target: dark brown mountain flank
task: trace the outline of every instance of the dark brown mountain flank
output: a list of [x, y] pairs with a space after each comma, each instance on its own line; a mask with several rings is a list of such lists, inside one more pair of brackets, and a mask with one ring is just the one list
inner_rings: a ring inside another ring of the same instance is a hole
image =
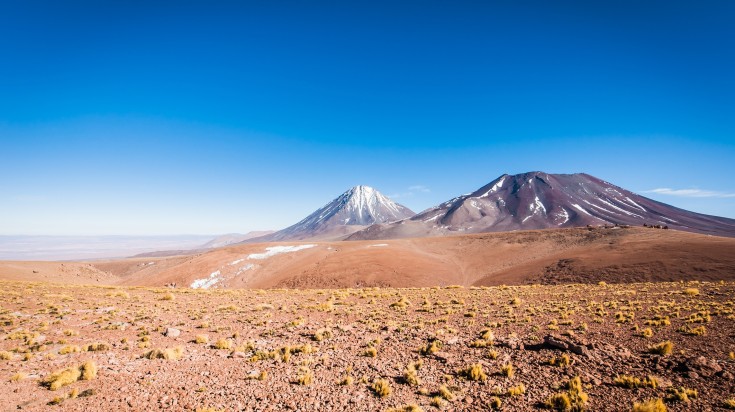
[[517, 175], [503, 175], [472, 193], [457, 197], [402, 221], [389, 224], [374, 225], [350, 236], [348, 240], [373, 239], [384, 239], [443, 235], [455, 233], [474, 233], [573, 227], [589, 225], [622, 225], [641, 226], [646, 225], [721, 236], [735, 236], [735, 220], [696, 213], [671, 206], [639, 195], [587, 174], [549, 174], [541, 172], [531, 172]]

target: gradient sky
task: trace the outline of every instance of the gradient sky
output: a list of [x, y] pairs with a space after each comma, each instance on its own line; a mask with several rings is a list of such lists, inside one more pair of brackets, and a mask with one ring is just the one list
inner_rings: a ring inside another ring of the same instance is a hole
[[280, 228], [291, 225], [355, 184], [368, 184], [417, 211], [482, 186], [502, 174], [540, 170], [552, 173], [586, 172], [654, 199], [699, 212], [735, 217], [735, 1], [403, 1], [335, 2], [53, 1], [12, 0], [0, 3], [0, 234], [100, 235], [107, 234], [210, 234]]

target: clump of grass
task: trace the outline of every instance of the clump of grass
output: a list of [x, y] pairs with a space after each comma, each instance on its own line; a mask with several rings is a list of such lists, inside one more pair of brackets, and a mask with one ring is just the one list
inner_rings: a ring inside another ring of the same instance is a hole
[[175, 296], [170, 292], [165, 294], [161, 297], [161, 300], [168, 301], [170, 301], [175, 300]]
[[667, 409], [662, 400], [660, 399], [651, 399], [641, 403], [634, 403], [632, 410], [632, 412], [666, 412]]
[[220, 339], [212, 345], [213, 348], [218, 349], [231, 349], [232, 345], [231, 341], [227, 339]]
[[665, 341], [649, 347], [648, 350], [649, 353], [656, 354], [664, 356], [671, 354], [673, 350], [673, 343], [670, 341]]
[[526, 390], [525, 384], [521, 383], [519, 385], [509, 388], [507, 392], [509, 396], [516, 396], [520, 395], [525, 394]]
[[477, 363], [469, 366], [459, 371], [459, 375], [464, 377], [469, 380], [474, 381], [486, 381], [487, 377], [486, 373], [485, 373], [481, 364]]
[[543, 404], [548, 408], [563, 411], [579, 412], [583, 411], [588, 399], [588, 395], [583, 390], [582, 382], [580, 377], [575, 377], [566, 384], [567, 392], [557, 393], [548, 398]]
[[11, 375], [10, 381], [12, 382], [16, 382], [20, 381], [24, 379], [28, 376], [28, 374], [24, 372], [17, 372], [17, 373], [12, 376]]
[[564, 354], [559, 357], [554, 357], [549, 360], [549, 364], [553, 366], [564, 367], [571, 365], [571, 359], [569, 355], [568, 354]]
[[81, 347], [74, 345], [66, 345], [59, 350], [59, 355], [63, 355], [71, 353], [76, 353], [81, 351]]
[[338, 383], [339, 385], [344, 386], [351, 386], [354, 382], [354, 378], [348, 374], [346, 374]]
[[419, 349], [420, 354], [425, 356], [433, 354], [439, 351], [440, 351], [443, 346], [443, 344], [440, 340], [436, 339], [435, 339], [433, 340], [432, 340], [424, 346]]
[[81, 372], [81, 380], [92, 380], [96, 378], [97, 374], [97, 367], [95, 362], [90, 360], [83, 363], [79, 368]]
[[68, 337], [74, 336], [78, 336], [79, 334], [79, 332], [71, 329], [67, 329], [62, 333], [66, 336], [70, 336]]
[[297, 376], [295, 382], [300, 385], [309, 385], [313, 382], [314, 376], [312, 371], [308, 367], [302, 366], [300, 368]]
[[439, 396], [434, 396], [430, 402], [430, 405], [435, 407], [439, 409], [443, 408], [446, 403], [446, 401]]
[[512, 378], [514, 375], [514, 368], [512, 364], [511, 363], [507, 363], [503, 365], [502, 365], [500, 369], [500, 374], [509, 378]]
[[371, 384], [370, 389], [374, 392], [376, 396], [381, 397], [385, 397], [391, 394], [392, 392], [388, 379], [377, 379]]
[[111, 346], [109, 344], [102, 342], [96, 342], [85, 345], [83, 348], [83, 351], [88, 352], [93, 352], [106, 351], [111, 349]]
[[198, 344], [205, 344], [209, 343], [209, 339], [207, 335], [203, 334], [197, 334], [195, 337], [195, 338], [194, 342]]
[[92, 361], [88, 361], [76, 367], [71, 367], [57, 371], [41, 381], [41, 385], [46, 387], [51, 390], [57, 390], [62, 387], [69, 385], [79, 380], [91, 380], [95, 378], [97, 373], [97, 369], [96, 364]]
[[706, 334], [706, 328], [703, 324], [699, 326], [694, 328], [689, 328], [684, 326], [677, 330], [680, 332], [686, 335], [697, 336], [702, 336]]
[[492, 396], [494, 397], [491, 397], [488, 403], [488, 405], [491, 409], [496, 410], [500, 410], [502, 406], [502, 402], [500, 398], [496, 396]]
[[180, 359], [183, 355], [183, 348], [180, 346], [172, 348], [160, 349], [155, 349], [148, 352], [143, 355], [144, 358], [151, 359], [157, 359], [176, 360]]
[[653, 332], [651, 328], [646, 328], [642, 330], [641, 335], [641, 336], [645, 338], [648, 338], [652, 337], [654, 333]]
[[414, 362], [409, 364], [404, 372], [403, 378], [405, 382], [412, 386], [417, 386], [421, 385], [421, 381], [418, 376], [417, 368], [418, 364]]
[[377, 349], [374, 347], [369, 347], [363, 352], [363, 356], [369, 357], [373, 357], [373, 358], [377, 356]]
[[331, 330], [327, 328], [322, 328], [318, 330], [317, 330], [313, 336], [313, 340], [319, 342], [332, 338], [333, 334]]
[[448, 401], [450, 401], [454, 399], [454, 395], [449, 388], [445, 385], [441, 385], [438, 390], [438, 393], [440, 397]]
[[735, 410], [735, 398], [731, 398], [723, 401], [722, 405], [725, 409], [734, 410]]
[[687, 403], [692, 399], [696, 399], [698, 395], [697, 391], [692, 389], [687, 389], [683, 387], [677, 388], [669, 388], [668, 393], [665, 399], [671, 402], [683, 402]]
[[700, 294], [699, 289], [695, 288], [687, 288], [682, 292], [686, 295], [691, 296], [696, 296]]
[[659, 384], [658, 380], [654, 377], [648, 376], [642, 380], [638, 378], [628, 375], [618, 375], [614, 380], [614, 384], [617, 386], [630, 389], [644, 387], [657, 388]]
[[487, 357], [493, 360], [497, 359], [499, 355], [499, 354], [496, 350], [492, 349], [487, 352]]
[[11, 360], [12, 358], [12, 353], [11, 353], [7, 351], [0, 351], [0, 360]]

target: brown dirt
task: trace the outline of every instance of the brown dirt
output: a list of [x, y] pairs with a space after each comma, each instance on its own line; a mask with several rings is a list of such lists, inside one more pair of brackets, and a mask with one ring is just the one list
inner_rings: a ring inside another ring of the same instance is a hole
[[[540, 283], [547, 284], [578, 282], [595, 283], [601, 280], [612, 283], [652, 280], [735, 280], [735, 239], [709, 236], [676, 231], [639, 228], [616, 229], [594, 228], [546, 230], [378, 241], [314, 242], [239, 245], [190, 256], [93, 262], [96, 267], [115, 276], [120, 285], [162, 286], [173, 282], [184, 288], [197, 279], [207, 278], [213, 272], [220, 271], [222, 280], [213, 287], [242, 288], [317, 288], [382, 286], [401, 287], [415, 287], [457, 285], [487, 285]], [[266, 248], [279, 245], [301, 245], [314, 244], [313, 248], [277, 255], [261, 260], [247, 259], [250, 254], [265, 252]], [[254, 265], [246, 270], [240, 270], [247, 265]]]
[[[444, 384], [454, 396], [444, 402], [443, 410], [486, 411], [496, 395], [506, 411], [533, 411], [553, 394], [566, 391], [564, 384], [579, 375], [588, 398], [585, 408], [591, 411], [626, 411], [647, 398], [667, 398], [675, 387], [698, 391], [688, 402], [667, 400], [669, 411], [716, 410], [735, 393], [735, 361], [729, 353], [735, 349], [735, 282], [656, 283], [452, 288], [293, 290], [204, 290], [57, 285], [46, 283], [0, 282], [0, 358], [6, 350], [10, 359], [0, 361], [0, 411], [21, 410], [107, 411], [150, 410], [193, 411], [198, 409], [272, 411], [379, 411], [412, 403], [427, 411], [440, 410], [429, 404]], [[52, 391], [41, 383], [59, 368], [76, 367], [88, 360], [96, 362], [98, 376]], [[654, 375], [659, 386], [630, 389], [616, 386], [614, 379], [623, 373], [640, 379]], [[149, 350], [182, 347], [180, 360], [148, 359], [142, 356]], [[486, 380], [470, 381], [459, 372], [472, 364], [481, 364]], [[107, 350], [60, 353], [68, 345], [83, 347], [94, 342], [106, 342]], [[386, 379], [393, 392], [382, 399], [369, 389], [376, 379]], [[673, 352], [663, 356], [649, 353], [648, 347], [667, 340], [673, 343]], [[416, 374], [421, 383], [412, 386], [403, 377], [410, 362], [421, 362]], [[434, 339], [443, 344], [434, 355], [417, 352]], [[309, 385], [296, 384], [302, 366], [314, 375]], [[548, 360], [569, 355], [570, 366], [551, 366]], [[231, 341], [231, 349], [215, 349], [211, 344], [221, 339]], [[507, 394], [510, 388], [523, 384], [526, 393], [514, 396]], [[501, 366], [512, 363], [514, 376], [501, 375]], [[314, 337], [321, 328], [330, 331], [321, 342]], [[195, 343], [196, 335], [208, 335], [209, 344]], [[347, 374], [354, 380], [350, 386], [337, 384]], [[164, 335], [167, 328], [178, 328], [180, 336]], [[670, 324], [646, 325], [655, 319], [668, 319]], [[372, 344], [376, 350], [375, 358], [363, 355]], [[314, 351], [297, 353], [294, 348], [309, 345]], [[23, 380], [10, 380], [18, 372], [28, 374]], [[652, 337], [642, 337], [644, 328], [651, 328]], [[59, 396], [61, 406], [46, 405]], [[688, 333], [701, 326], [702, 336]], [[290, 359], [280, 356], [289, 346]], [[493, 335], [480, 338], [486, 328]], [[68, 399], [73, 390], [81, 396]], [[263, 380], [253, 379], [263, 373]]]

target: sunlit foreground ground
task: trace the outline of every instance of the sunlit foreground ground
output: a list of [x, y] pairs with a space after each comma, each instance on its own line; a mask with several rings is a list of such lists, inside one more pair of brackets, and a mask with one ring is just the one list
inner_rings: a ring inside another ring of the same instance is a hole
[[603, 411], [716, 410], [735, 407], [735, 306], [735, 283], [662, 283], [459, 288], [307, 290], [201, 290], [70, 286], [0, 281], [0, 410], [54, 410], [280, 410], [527, 410], [546, 409]]

